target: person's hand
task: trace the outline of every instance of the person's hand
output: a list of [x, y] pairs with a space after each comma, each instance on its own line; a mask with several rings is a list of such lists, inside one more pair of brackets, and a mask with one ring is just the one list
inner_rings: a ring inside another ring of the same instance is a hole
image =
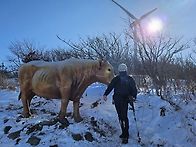
[[131, 103], [135, 102], [136, 100], [136, 98], [132, 96], [129, 96], [129, 100], [127, 100]]
[[107, 101], [107, 96], [105, 94], [103, 97], [104, 102], [105, 101]]
[[133, 97], [133, 102], [136, 102], [136, 97]]

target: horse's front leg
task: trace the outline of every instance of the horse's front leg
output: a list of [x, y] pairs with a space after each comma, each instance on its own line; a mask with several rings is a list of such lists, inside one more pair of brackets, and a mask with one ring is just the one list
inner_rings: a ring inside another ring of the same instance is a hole
[[83, 120], [81, 116], [80, 117], [79, 107], [80, 103], [80, 99], [82, 96], [82, 95], [84, 92], [86, 88], [85, 86], [82, 86], [78, 88], [79, 89], [77, 92], [77, 89], [75, 94], [74, 93], [73, 106], [73, 115], [75, 122], [81, 122]]
[[63, 88], [65, 89], [61, 89], [61, 106], [60, 111], [58, 116], [60, 121], [63, 122], [67, 121], [65, 118], [67, 110], [67, 108], [69, 101], [69, 97], [68, 99], [69, 95], [69, 91], [71, 91], [67, 88]]
[[75, 100], [77, 101], [73, 101], [73, 115], [75, 122], [81, 122], [83, 120], [81, 116], [80, 115], [79, 109], [80, 101], [81, 100]]

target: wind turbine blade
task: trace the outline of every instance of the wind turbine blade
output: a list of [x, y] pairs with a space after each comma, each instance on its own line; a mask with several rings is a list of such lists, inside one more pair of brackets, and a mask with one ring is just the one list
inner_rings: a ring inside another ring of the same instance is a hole
[[141, 38], [140, 43], [142, 43], [145, 47], [145, 42], [144, 31], [140, 23], [138, 23], [139, 29], [141, 36]]
[[127, 15], [133, 19], [137, 20], [137, 18], [127, 10], [122, 6], [115, 1], [113, 0], [111, 1], [113, 2], [117, 5], [124, 11], [128, 14]]
[[140, 17], [140, 20], [143, 19], [158, 9], [156, 8], [154, 8], [154, 9], [145, 14]]

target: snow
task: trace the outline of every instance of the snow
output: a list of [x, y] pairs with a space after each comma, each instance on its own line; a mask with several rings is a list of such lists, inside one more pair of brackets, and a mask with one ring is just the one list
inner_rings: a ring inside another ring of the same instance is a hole
[[[69, 126], [64, 128], [60, 128], [61, 124], [58, 122], [55, 124], [50, 126], [44, 125], [41, 130], [36, 130], [28, 134], [27, 132], [29, 128], [44, 121], [50, 121], [56, 117], [60, 109], [60, 100], [45, 100], [44, 98], [36, 97], [32, 100], [31, 108], [33, 111], [33, 116], [29, 118], [20, 118], [22, 110], [22, 105], [21, 101], [18, 101], [18, 91], [0, 90], [0, 147], [13, 147], [11, 146], [25, 147], [32, 146], [27, 141], [31, 136], [35, 136], [41, 139], [37, 146], [47, 146], [58, 145], [58, 147], [62, 147], [66, 146], [71, 147], [79, 146], [84, 147], [90, 147], [92, 146], [97, 147], [102, 146], [107, 147], [130, 146], [135, 147], [142, 146], [142, 144], [138, 144], [137, 139], [137, 131], [135, 122], [133, 118], [133, 114], [131, 110], [128, 112], [130, 128], [129, 130], [130, 136], [128, 144], [122, 145], [119, 136], [121, 132], [117, 116], [114, 105], [112, 103], [112, 94], [109, 95], [107, 101], [99, 100], [97, 107], [92, 107], [92, 103], [93, 103], [100, 99], [106, 87], [102, 84], [96, 83], [88, 87], [81, 99], [80, 113], [84, 120], [79, 123], [75, 123], [72, 117], [68, 115]], [[186, 147], [192, 147], [196, 145], [196, 99], [194, 96], [188, 103], [179, 101], [180, 97], [179, 95], [173, 96], [173, 101], [178, 100], [177, 103], [182, 109], [177, 111], [167, 102], [154, 95], [140, 93], [137, 98], [137, 102], [135, 106], [136, 111], [137, 123], [143, 145], [149, 147], [149, 146]], [[21, 130], [20, 135], [15, 139], [9, 139], [8, 134], [20, 130]], [[91, 133], [94, 140], [92, 142], [87, 140], [84, 135], [88, 132]], [[82, 136], [82, 140], [77, 141], [72, 138], [73, 134], [79, 134]], [[163, 107], [166, 109], [165, 116], [160, 116], [160, 108]], [[4, 130], [7, 125], [12, 127], [6, 135]], [[67, 112], [72, 112], [72, 103], [70, 101]]]

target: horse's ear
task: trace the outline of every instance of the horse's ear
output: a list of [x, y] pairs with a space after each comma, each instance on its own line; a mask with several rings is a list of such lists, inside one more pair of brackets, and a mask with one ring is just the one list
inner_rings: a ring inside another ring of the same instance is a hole
[[99, 64], [99, 71], [101, 69], [103, 65], [106, 61], [105, 59], [100, 59], [98, 60]]

